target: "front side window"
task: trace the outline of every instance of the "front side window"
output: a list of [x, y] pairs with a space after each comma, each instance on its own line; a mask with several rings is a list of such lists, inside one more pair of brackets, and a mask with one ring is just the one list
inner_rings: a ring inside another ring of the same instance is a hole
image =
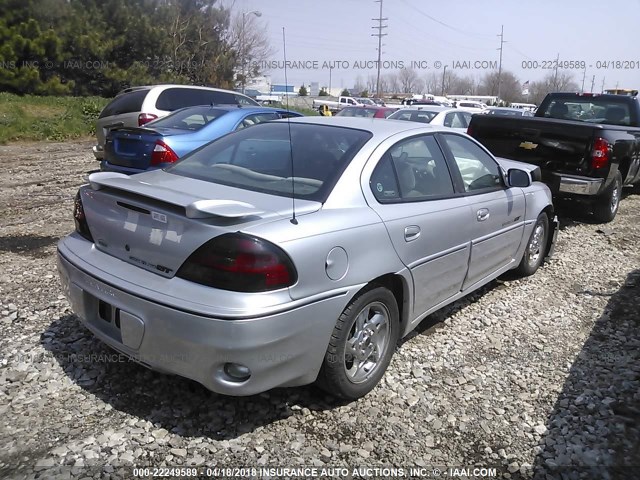
[[442, 136], [451, 151], [458, 169], [461, 175], [465, 192], [476, 192], [502, 188], [503, 186], [501, 171], [499, 166], [494, 159], [472, 140], [458, 135], [444, 134]]
[[450, 174], [444, 157], [433, 135], [423, 135], [401, 141], [389, 149], [382, 158], [372, 175], [370, 185], [373, 193], [380, 202], [400, 199], [408, 201], [425, 200], [454, 195], [454, 190]]

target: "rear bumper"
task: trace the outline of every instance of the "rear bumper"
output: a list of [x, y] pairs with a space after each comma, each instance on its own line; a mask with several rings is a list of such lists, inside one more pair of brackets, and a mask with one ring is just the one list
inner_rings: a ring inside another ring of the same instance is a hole
[[575, 194], [593, 196], [598, 194], [604, 182], [604, 179], [600, 178], [587, 177], [574, 175], [562, 174], [553, 172], [551, 175], [551, 189], [554, 194]]
[[[195, 311], [188, 311], [135, 294], [127, 283], [103, 271], [98, 276], [88, 272], [92, 269], [90, 265], [77, 265], [69, 258], [77, 258], [64, 246], [64, 238], [58, 246], [58, 270], [63, 290], [80, 320], [98, 338], [116, 350], [149, 368], [190, 378], [217, 393], [236, 396], [252, 395], [277, 387], [304, 385], [315, 381], [322, 363], [333, 327], [344, 306], [345, 296], [323, 299], [276, 313], [237, 319], [218, 318]], [[241, 365], [250, 369], [250, 378], [241, 381], [229, 375], [226, 364]]]

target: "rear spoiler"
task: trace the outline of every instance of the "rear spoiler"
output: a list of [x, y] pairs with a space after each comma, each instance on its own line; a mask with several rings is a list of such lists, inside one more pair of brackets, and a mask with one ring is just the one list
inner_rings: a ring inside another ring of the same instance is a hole
[[202, 198], [195, 200], [193, 195], [178, 191], [165, 187], [149, 184], [135, 179], [125, 174], [113, 172], [98, 172], [89, 175], [89, 183], [92, 190], [96, 191], [106, 188], [111, 188], [150, 198], [184, 208], [187, 218], [207, 218], [214, 217], [237, 218], [262, 215], [265, 211], [249, 203], [232, 200], [218, 199], [206, 199]]

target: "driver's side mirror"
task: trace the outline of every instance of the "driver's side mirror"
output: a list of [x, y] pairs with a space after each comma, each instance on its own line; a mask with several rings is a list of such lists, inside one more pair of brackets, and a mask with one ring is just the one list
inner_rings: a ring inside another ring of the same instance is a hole
[[527, 187], [531, 185], [531, 178], [528, 172], [524, 170], [516, 169], [509, 169], [507, 175], [508, 179], [508, 183], [510, 187], [519, 187], [523, 188]]

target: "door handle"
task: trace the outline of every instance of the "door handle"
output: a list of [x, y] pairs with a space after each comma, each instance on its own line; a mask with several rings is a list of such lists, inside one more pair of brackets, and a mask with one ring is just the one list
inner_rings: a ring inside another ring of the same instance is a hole
[[490, 213], [488, 209], [484, 208], [483, 208], [477, 211], [477, 220], [479, 221], [483, 221], [487, 220], [490, 216]]
[[404, 234], [405, 241], [409, 242], [412, 241], [416, 239], [420, 236], [421, 230], [419, 226], [411, 225], [413, 226], [409, 226], [405, 227]]

